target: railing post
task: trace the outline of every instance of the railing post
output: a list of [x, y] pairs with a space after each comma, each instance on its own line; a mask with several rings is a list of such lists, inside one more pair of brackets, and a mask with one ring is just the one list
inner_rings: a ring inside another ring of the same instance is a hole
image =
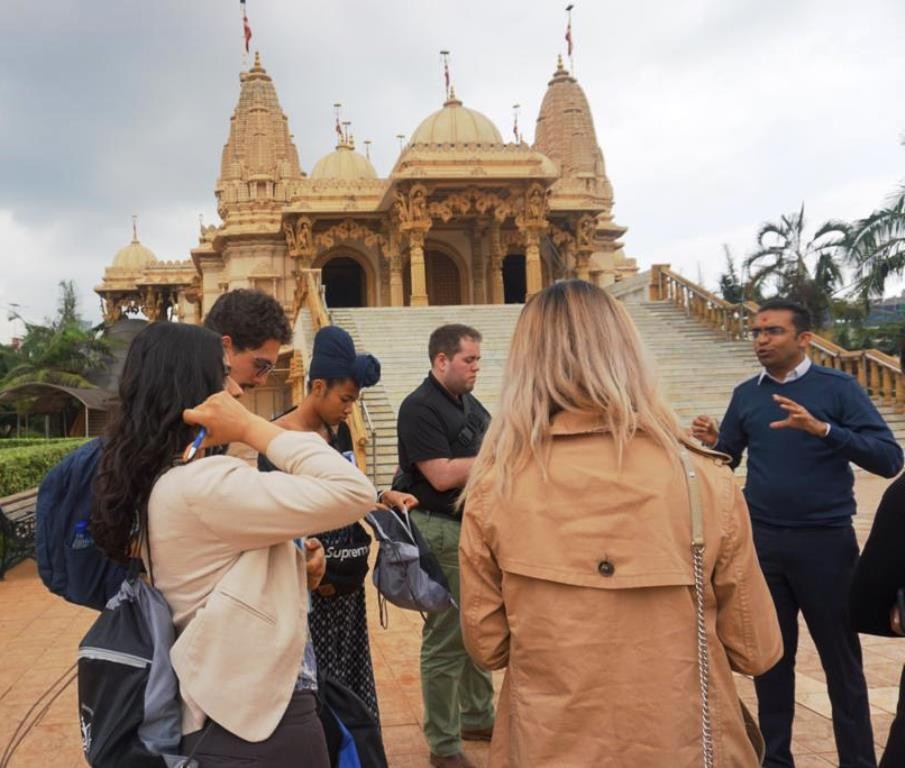
[[663, 299], [662, 273], [661, 270], [670, 266], [662, 264], [653, 264], [651, 267], [651, 277], [649, 287], [649, 301], [658, 301]]

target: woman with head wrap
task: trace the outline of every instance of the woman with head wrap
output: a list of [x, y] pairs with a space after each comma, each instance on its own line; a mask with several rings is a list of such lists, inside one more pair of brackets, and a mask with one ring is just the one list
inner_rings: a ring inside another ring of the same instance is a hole
[[[309, 627], [317, 668], [338, 679], [359, 696], [377, 720], [379, 713], [368, 639], [364, 587], [370, 536], [359, 523], [318, 535], [327, 555], [327, 568], [323, 580], [312, 594]], [[333, 447], [354, 462], [353, 445], [347, 421], [362, 388], [375, 385], [380, 379], [380, 363], [373, 355], [356, 353], [353, 341], [347, 332], [337, 326], [326, 326], [316, 333], [309, 369], [308, 390], [303, 402], [277, 419], [275, 424], [287, 430], [317, 432]], [[379, 495], [380, 502], [392, 506], [409, 508], [419, 503], [413, 495], [390, 490]], [[259, 470], [266, 471], [275, 469], [263, 454], [258, 459]]]

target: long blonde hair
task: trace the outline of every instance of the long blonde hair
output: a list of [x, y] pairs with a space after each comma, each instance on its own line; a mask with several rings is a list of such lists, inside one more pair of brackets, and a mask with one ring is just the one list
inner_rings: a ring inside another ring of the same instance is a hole
[[579, 279], [555, 283], [532, 298], [523, 309], [515, 328], [505, 370], [499, 405], [469, 478], [462, 500], [493, 472], [493, 482], [488, 490], [493, 497], [505, 499], [511, 495], [514, 476], [534, 462], [546, 479], [553, 416], [561, 411], [595, 414], [615, 440], [618, 462], [637, 431], [641, 431], [661, 445], [670, 455], [677, 458], [682, 431], [674, 414], [660, 396], [651, 360], [635, 327], [622, 304], [597, 287]]

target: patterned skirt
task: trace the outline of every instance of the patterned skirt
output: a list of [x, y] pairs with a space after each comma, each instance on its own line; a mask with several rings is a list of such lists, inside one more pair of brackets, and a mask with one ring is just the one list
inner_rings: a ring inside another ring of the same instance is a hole
[[353, 593], [325, 598], [315, 592], [311, 594], [312, 604], [309, 616], [309, 629], [313, 640], [318, 668], [323, 670], [342, 682], [358, 695], [379, 722], [379, 712], [369, 645], [364, 586]]

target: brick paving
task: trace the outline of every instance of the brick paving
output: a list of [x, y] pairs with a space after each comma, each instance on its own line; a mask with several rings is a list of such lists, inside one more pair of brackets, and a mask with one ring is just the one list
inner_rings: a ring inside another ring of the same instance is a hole
[[[94, 612], [73, 606], [47, 592], [37, 577], [34, 563], [29, 561], [14, 568], [0, 584], [0, 748], [5, 748], [19, 723], [38, 698], [72, 666], [78, 642], [94, 619]], [[376, 596], [369, 586], [371, 642], [387, 752], [391, 768], [427, 768], [429, 754], [421, 733], [422, 708], [419, 681], [420, 616], [390, 607], [388, 629], [382, 629], [377, 621]], [[794, 746], [798, 768], [820, 768], [837, 764], [824, 677], [813, 646], [803, 626], [798, 656], [797, 705]], [[76, 691], [74, 682], [66, 687], [23, 741], [9, 764], [10, 768], [73, 768], [84, 765], [76, 716]], [[900, 672], [905, 661], [905, 640], [862, 637], [875, 737], [879, 753], [883, 746], [896, 705]], [[856, 518], [856, 528], [862, 543], [870, 526], [872, 515], [889, 481], [859, 474], [855, 490], [863, 513]], [[466, 752], [478, 766], [487, 766], [487, 744], [466, 743]], [[739, 693], [754, 708], [755, 700], [751, 681], [738, 678]], [[503, 675], [499, 672], [494, 677], [497, 691]]]

